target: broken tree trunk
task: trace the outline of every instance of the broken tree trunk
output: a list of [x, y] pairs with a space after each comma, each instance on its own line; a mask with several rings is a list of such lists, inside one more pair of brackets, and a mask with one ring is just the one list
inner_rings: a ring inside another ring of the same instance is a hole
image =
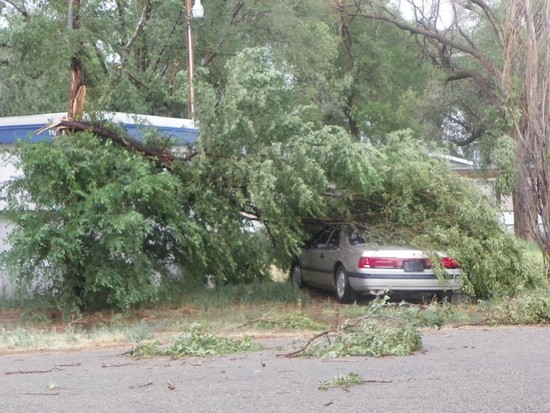
[[[81, 120], [83, 115], [86, 90], [82, 58], [84, 53], [83, 46], [84, 46], [82, 40], [77, 49], [71, 58], [71, 85], [69, 93], [68, 119]], [[75, 31], [80, 29], [80, 0], [69, 0], [68, 15], [68, 29]]]

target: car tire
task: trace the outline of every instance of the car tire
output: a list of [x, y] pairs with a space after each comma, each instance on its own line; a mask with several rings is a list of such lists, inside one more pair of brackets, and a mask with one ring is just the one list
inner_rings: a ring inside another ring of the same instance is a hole
[[346, 270], [341, 264], [336, 270], [335, 277], [335, 284], [336, 296], [339, 302], [344, 303], [350, 303], [356, 300], [356, 292], [351, 288]]
[[304, 286], [302, 275], [301, 267], [298, 263], [294, 263], [291, 268], [290, 279], [291, 282], [298, 287], [301, 288]]
[[453, 292], [451, 291], [444, 291], [436, 294], [436, 297], [439, 302], [446, 303], [451, 303], [453, 299]]

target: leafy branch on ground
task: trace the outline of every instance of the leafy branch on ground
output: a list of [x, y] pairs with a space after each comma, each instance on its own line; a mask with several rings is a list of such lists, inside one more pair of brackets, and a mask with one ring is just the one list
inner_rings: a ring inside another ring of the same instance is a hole
[[190, 356], [211, 356], [238, 353], [248, 351], [256, 351], [262, 348], [261, 344], [254, 342], [248, 337], [239, 339], [221, 336], [215, 333], [206, 333], [198, 323], [191, 327], [189, 332], [180, 336], [173, 344], [166, 347], [162, 347], [156, 342], [142, 343], [138, 344], [132, 352], [133, 357], [168, 356], [176, 358]]
[[332, 379], [328, 380], [321, 381], [318, 388], [320, 390], [326, 390], [339, 387], [345, 390], [351, 386], [360, 385], [366, 382], [358, 373], [351, 372], [346, 375], [339, 375]]
[[311, 337], [302, 347], [281, 356], [289, 358], [301, 355], [320, 357], [370, 356], [378, 357], [385, 355], [406, 355], [420, 349], [422, 344], [421, 337], [416, 325], [401, 318], [379, 313], [380, 310], [386, 306], [386, 299], [375, 301], [370, 307], [368, 313], [347, 320], [343, 323], [334, 328], [328, 329]]

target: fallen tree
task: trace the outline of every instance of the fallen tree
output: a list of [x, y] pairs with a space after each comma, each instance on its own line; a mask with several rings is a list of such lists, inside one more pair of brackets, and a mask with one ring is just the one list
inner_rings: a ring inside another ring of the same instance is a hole
[[374, 242], [393, 240], [431, 250], [446, 250], [464, 266], [468, 293], [478, 298], [514, 294], [517, 288], [530, 288], [541, 280], [524, 262], [520, 244], [499, 222], [498, 213], [486, 198], [452, 171], [406, 131], [388, 135], [385, 145], [377, 148], [358, 141], [339, 127], [316, 127], [298, 107], [289, 112], [293, 92], [283, 67], [279, 72], [265, 59], [266, 49], [252, 50], [237, 56], [229, 65], [233, 73], [222, 100], [202, 119], [201, 136], [186, 162], [163, 150], [157, 151], [121, 135], [108, 132], [109, 128], [72, 121], [59, 125], [73, 129], [50, 142], [23, 143], [16, 148], [15, 164], [23, 172], [6, 185], [3, 194], [7, 214], [17, 226], [8, 239], [11, 248], [3, 257], [4, 265], [27, 294], [42, 296], [67, 313], [108, 308], [126, 309], [158, 300], [164, 290], [173, 294], [181, 284], [182, 269], [188, 279], [202, 280], [204, 274], [215, 274], [220, 283], [245, 282], [269, 276], [271, 264], [286, 268], [306, 237], [305, 220], [321, 222], [339, 220], [368, 223]]

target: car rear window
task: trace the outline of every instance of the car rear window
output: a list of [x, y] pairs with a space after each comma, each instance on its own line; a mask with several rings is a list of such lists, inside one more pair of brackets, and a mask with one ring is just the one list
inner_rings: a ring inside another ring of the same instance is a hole
[[349, 231], [348, 236], [349, 234], [349, 240], [350, 244], [354, 245], [361, 244], [365, 244], [366, 242], [362, 232], [355, 228], [354, 228]]

